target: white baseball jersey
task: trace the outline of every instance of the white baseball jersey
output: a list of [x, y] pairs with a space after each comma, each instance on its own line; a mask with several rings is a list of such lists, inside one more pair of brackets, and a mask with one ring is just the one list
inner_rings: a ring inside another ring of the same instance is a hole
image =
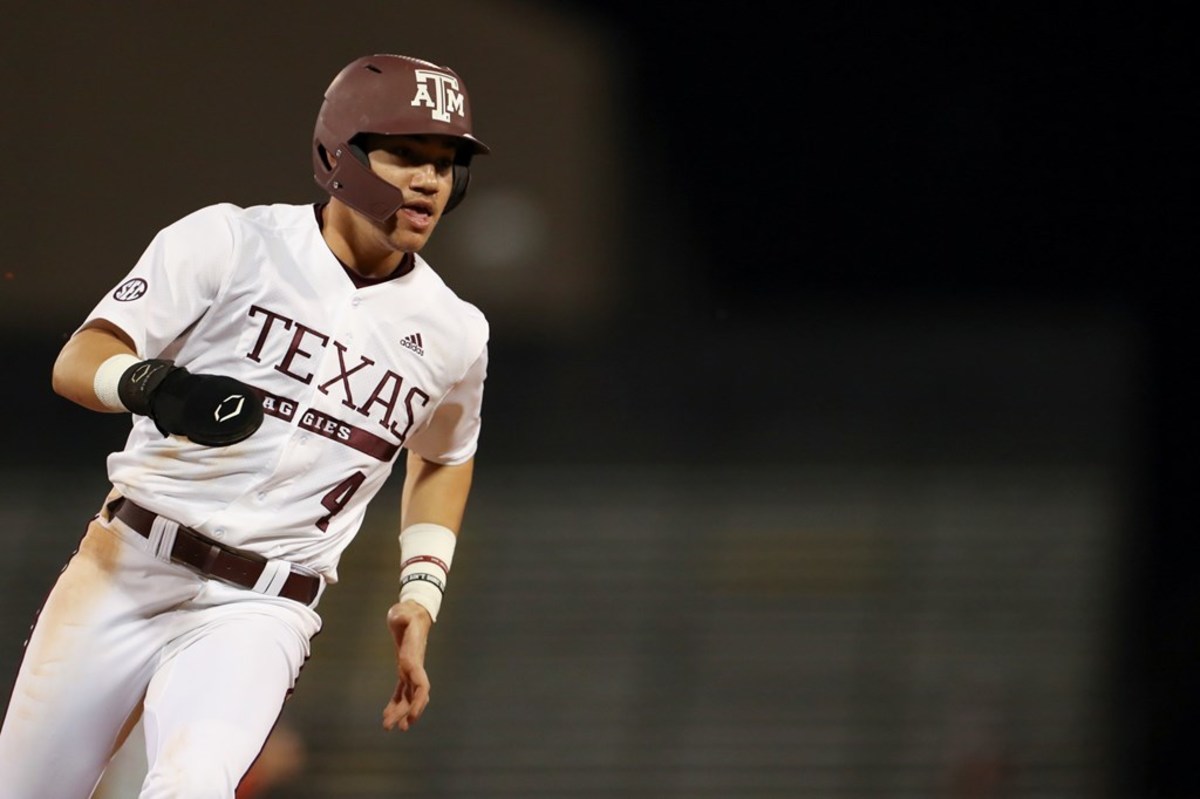
[[460, 464], [474, 456], [480, 431], [482, 391], [486, 373], [488, 326], [483, 313], [457, 296], [420, 256], [408, 273], [358, 287], [325, 243], [312, 205], [216, 206], [203, 208], [162, 229], [128, 275], [95, 307], [84, 324], [104, 318], [129, 334], [141, 358], [169, 358], [194, 373], [226, 374], [257, 388], [264, 398], [264, 425], [247, 440], [228, 447], [204, 447], [177, 436], [163, 437], [150, 418], [136, 416], [124, 449], [108, 456], [109, 478], [120, 492], [139, 504], [228, 545], [307, 566], [336, 583], [338, 558], [360, 528], [367, 504], [384, 483], [403, 447], [437, 463]]

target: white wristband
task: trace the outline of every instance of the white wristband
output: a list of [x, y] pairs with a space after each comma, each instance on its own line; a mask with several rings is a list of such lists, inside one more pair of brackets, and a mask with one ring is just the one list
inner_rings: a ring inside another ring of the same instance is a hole
[[120, 379], [127, 369], [142, 360], [133, 355], [122, 353], [110, 357], [101, 364], [95, 374], [93, 384], [94, 393], [102, 405], [114, 411], [129, 411], [119, 398], [118, 388]]
[[426, 608], [435, 622], [443, 597], [457, 539], [455, 533], [448, 528], [434, 523], [418, 523], [406, 527], [400, 534], [401, 565], [399, 601], [414, 601]]

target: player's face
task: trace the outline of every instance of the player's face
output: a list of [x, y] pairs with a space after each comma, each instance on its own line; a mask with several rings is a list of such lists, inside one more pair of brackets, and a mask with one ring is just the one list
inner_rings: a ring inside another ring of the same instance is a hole
[[372, 169], [377, 175], [402, 191], [405, 202], [393, 217], [379, 226], [394, 248], [407, 252], [416, 252], [422, 248], [432, 233], [448, 201], [453, 181], [453, 167], [456, 153], [455, 140], [449, 137], [430, 135], [415, 136], [369, 136], [364, 143]]

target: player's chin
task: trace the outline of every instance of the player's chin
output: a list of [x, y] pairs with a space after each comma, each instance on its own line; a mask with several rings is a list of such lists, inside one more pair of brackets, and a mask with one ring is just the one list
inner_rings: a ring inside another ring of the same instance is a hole
[[428, 232], [421, 234], [416, 234], [410, 231], [396, 230], [389, 237], [390, 243], [394, 250], [401, 252], [407, 252], [414, 253], [420, 251], [426, 244], [430, 237]]
[[398, 219], [389, 236], [392, 242], [397, 248], [407, 252], [415, 252], [426, 244], [437, 225], [438, 217], [430, 216], [415, 222], [405, 218]]

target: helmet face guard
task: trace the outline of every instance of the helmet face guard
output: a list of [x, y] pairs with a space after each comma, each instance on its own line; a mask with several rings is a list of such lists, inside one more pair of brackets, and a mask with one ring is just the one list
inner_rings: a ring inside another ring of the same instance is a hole
[[451, 193], [444, 212], [450, 211], [461, 202], [469, 184], [469, 162], [474, 155], [489, 153], [489, 148], [472, 135], [469, 99], [463, 82], [453, 70], [415, 58], [387, 54], [361, 57], [342, 69], [327, 89], [314, 129], [313, 156], [314, 179], [324, 190], [358, 212], [381, 224], [393, 216], [403, 203], [402, 191], [373, 173], [365, 154], [353, 141], [360, 134], [405, 135], [444, 135], [458, 140]]

